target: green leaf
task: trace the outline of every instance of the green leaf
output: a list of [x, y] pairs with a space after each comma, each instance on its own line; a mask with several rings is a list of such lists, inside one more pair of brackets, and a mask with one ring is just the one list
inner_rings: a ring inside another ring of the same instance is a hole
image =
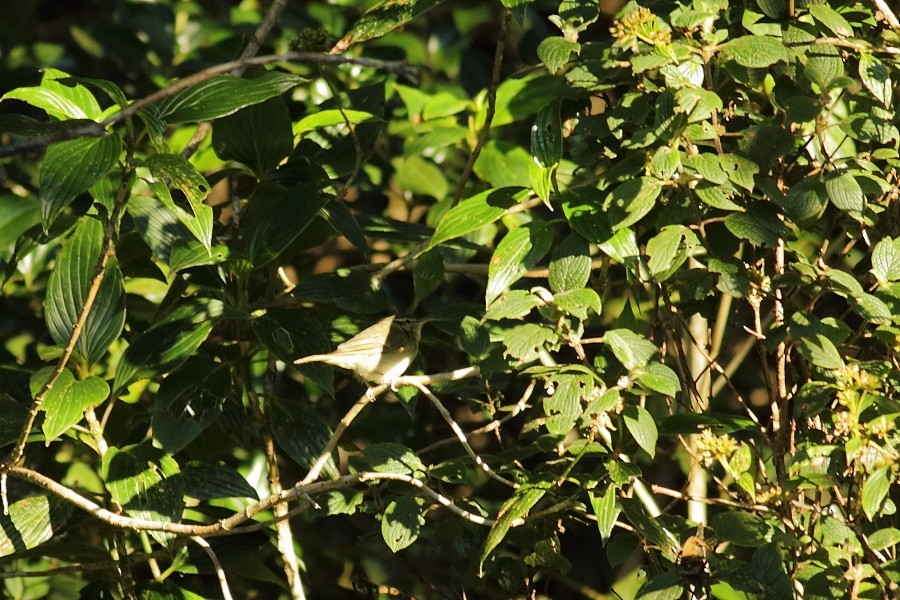
[[444, 281], [444, 261], [442, 255], [436, 250], [432, 250], [418, 256], [413, 271], [413, 280], [415, 295], [414, 304], [417, 305], [428, 296], [439, 288]]
[[876, 278], [879, 284], [882, 285], [895, 281], [900, 280], [900, 238], [894, 239], [888, 236], [882, 239], [874, 248], [872, 252], [871, 259], [872, 267], [870, 271]]
[[677, 600], [683, 597], [685, 586], [683, 577], [679, 573], [672, 571], [667, 571], [651, 576], [639, 589], [636, 596], [637, 600]]
[[741, 262], [734, 259], [725, 260], [716, 258], [710, 258], [708, 268], [710, 272], [718, 274], [719, 278], [716, 286], [718, 290], [731, 296], [737, 298], [744, 298], [749, 292], [749, 277], [746, 266]]
[[607, 241], [613, 234], [607, 214], [600, 208], [603, 198], [600, 192], [594, 189], [577, 188], [563, 191], [562, 198], [564, 213], [573, 230], [592, 243], [602, 243]]
[[171, 373], [161, 382], [154, 399], [151, 422], [154, 442], [170, 454], [174, 454], [182, 450], [202, 433], [207, 427], [218, 419], [222, 412], [222, 399], [227, 397], [232, 383], [228, 370], [204, 357], [194, 356], [188, 359], [185, 364]]
[[[330, 339], [312, 312], [288, 308], [269, 308], [265, 314], [253, 319], [251, 325], [253, 331], [257, 338], [273, 356], [290, 365], [296, 357], [331, 352]], [[323, 389], [326, 394], [334, 396], [332, 366], [322, 363], [309, 363], [301, 365], [292, 366]]]
[[51, 144], [45, 153], [40, 173], [41, 218], [46, 233], [60, 212], [74, 200], [76, 196], [86, 191], [113, 168], [121, 152], [121, 142], [117, 135], [106, 135], [99, 137], [85, 137]]
[[784, 235], [784, 225], [772, 207], [761, 203], [755, 203], [748, 208], [747, 212], [741, 213], [732, 213], [725, 217], [725, 226], [733, 234], [740, 239], [749, 241], [752, 245], [767, 247], [773, 247], [777, 245], [778, 239]]
[[722, 46], [721, 53], [726, 60], [732, 60], [743, 67], [754, 68], [765, 68], [778, 62], [787, 62], [790, 56], [782, 41], [774, 37], [750, 35], [733, 39], [727, 42]]
[[890, 465], [877, 470], [868, 477], [863, 484], [861, 494], [861, 502], [864, 513], [869, 520], [873, 521], [880, 511], [892, 483], [889, 477], [892, 469]]
[[821, 334], [815, 334], [814, 336], [802, 339], [798, 349], [801, 355], [815, 365], [821, 368], [831, 370], [842, 369], [845, 365], [843, 359], [834, 344], [828, 338]]
[[370, 252], [364, 231], [357, 217], [348, 207], [346, 203], [338, 199], [333, 199], [321, 211], [324, 216], [332, 227], [346, 238], [360, 253], [367, 262], [370, 257]]
[[889, 527], [887, 528], [876, 531], [869, 536], [868, 541], [871, 548], [875, 551], [882, 551], [894, 546], [900, 544], [900, 530], [893, 527]]
[[551, 168], [558, 164], [562, 158], [563, 141], [562, 136], [562, 125], [560, 113], [560, 104], [557, 100], [539, 111], [536, 117], [535, 122], [531, 129], [531, 153], [538, 165], [547, 168]]
[[541, 61], [551, 73], [557, 73], [565, 66], [573, 53], [578, 54], [582, 46], [578, 43], [559, 36], [544, 38], [537, 47], [537, 55]]
[[604, 342], [610, 349], [622, 365], [629, 371], [647, 365], [651, 360], [659, 355], [659, 350], [655, 344], [629, 329], [615, 329], [606, 332], [604, 336]]
[[858, 181], [852, 174], [844, 172], [836, 175], [825, 180], [825, 188], [829, 199], [835, 207], [854, 218], [859, 219], [862, 215], [866, 208], [866, 198]]
[[350, 109], [323, 109], [315, 112], [301, 119], [293, 125], [293, 135], [300, 135], [319, 128], [329, 127], [350, 124], [355, 125], [378, 117], [370, 112]]
[[611, 191], [605, 201], [604, 206], [607, 211], [610, 222], [614, 231], [630, 226], [638, 222], [653, 209], [662, 189], [661, 182], [657, 179], [649, 177], [643, 177], [621, 184]]
[[147, 196], [133, 196], [128, 202], [126, 209], [131, 217], [140, 236], [151, 249], [153, 255], [165, 264], [172, 273], [194, 266], [212, 264], [222, 261], [227, 255], [227, 248], [223, 246], [214, 246], [211, 252], [198, 240], [193, 235], [177, 217], [158, 198]]
[[656, 362], [652, 362], [644, 367], [640, 368], [637, 378], [639, 383], [646, 388], [666, 396], [676, 396], [681, 390], [680, 381], [677, 374], [669, 367], [661, 363]]
[[187, 88], [160, 102], [158, 106], [158, 117], [168, 123], [176, 123], [211, 120], [232, 114], [245, 107], [262, 102], [282, 94], [305, 81], [302, 77], [285, 73], [269, 71], [254, 79], [244, 79], [229, 75], [220, 75]]
[[562, 437], [570, 433], [582, 411], [582, 404], [593, 389], [594, 382], [591, 376], [583, 374], [558, 374], [550, 381], [555, 385], [543, 401], [543, 409], [547, 417], [546, 426], [549, 434]]
[[412, 475], [425, 472], [425, 465], [417, 455], [409, 448], [400, 444], [387, 442], [371, 444], [363, 451], [362, 460], [374, 471], [384, 473], [394, 473]]
[[181, 304], [133, 340], [117, 366], [114, 389], [117, 391], [137, 379], [165, 373], [173, 369], [182, 363], [197, 350], [209, 334], [222, 312], [221, 302], [198, 298], [191, 298]]
[[244, 252], [256, 268], [269, 263], [287, 250], [300, 235], [313, 221], [331, 198], [308, 185], [302, 184], [275, 194], [262, 193], [254, 196], [254, 201], [244, 215], [245, 235], [243, 239]]
[[[290, 403], [282, 401], [276, 405], [272, 421], [272, 430], [278, 444], [293, 460], [306, 469], [311, 468], [322, 453], [333, 433], [329, 425], [316, 409], [296, 401]], [[335, 479], [340, 475], [334, 457], [329, 457], [322, 471], [328, 478]]]
[[791, 186], [784, 199], [780, 201], [788, 216], [799, 226], [806, 226], [819, 220], [827, 205], [827, 196], [823, 182], [818, 178], [811, 177], [803, 180]]
[[425, 525], [425, 520], [421, 513], [420, 502], [415, 496], [406, 495], [394, 500], [386, 507], [382, 517], [381, 530], [382, 536], [391, 551], [395, 553], [413, 544], [418, 537], [421, 529]]
[[530, 181], [530, 169], [537, 166], [532, 156], [525, 148], [508, 142], [490, 140], [483, 148], [474, 166], [474, 170], [478, 177], [486, 181], [493, 187], [501, 188], [506, 186], [515, 187], [521, 186], [525, 183]]
[[545, 255], [549, 250], [553, 240], [553, 229], [543, 222], [535, 221], [509, 231], [498, 244], [489, 263], [485, 306], [489, 306], [528, 270], [534, 267]]
[[82, 85], [68, 86], [57, 80], [70, 77], [67, 73], [51, 68], [46, 68], [40, 85], [36, 87], [22, 87], [14, 89], [0, 97], [0, 101], [8, 99], [20, 100], [45, 111], [50, 116], [63, 121], [73, 119], [87, 119], [95, 121], [101, 119], [102, 111], [97, 101], [88, 89]]
[[820, 4], [811, 3], [807, 8], [815, 20], [819, 22], [834, 33], [837, 37], [852, 37], [854, 34], [852, 27], [848, 21], [830, 6], [824, 3]]
[[0, 513], [0, 556], [8, 556], [24, 552], [49, 540], [62, 528], [66, 525], [71, 514], [71, 504], [55, 496], [43, 495], [35, 495], [10, 504], [6, 513]]
[[589, 246], [585, 239], [575, 232], [555, 246], [549, 265], [548, 282], [552, 291], [559, 292], [583, 288], [588, 282], [591, 270], [591, 259]]
[[518, 488], [513, 494], [500, 508], [496, 522], [492, 526], [485, 542], [479, 564], [479, 571], [483, 568], [484, 562], [493, 550], [499, 545], [515, 522], [527, 515], [530, 510], [542, 499], [549, 489], [550, 483], [540, 482], [535, 484], [527, 484]]
[[[103, 457], [102, 470], [102, 477], [113, 501], [123, 508], [125, 513], [134, 517], [162, 523], [176, 522], [180, 521], [184, 506], [182, 481], [178, 476], [180, 471], [177, 462], [163, 451], [146, 443], [119, 448], [111, 447]], [[165, 545], [171, 535], [152, 530], [151, 535]]]
[[594, 289], [588, 288], [579, 288], [561, 292], [554, 295], [553, 302], [560, 310], [581, 320], [588, 319], [590, 312], [600, 315], [601, 307], [601, 300], [599, 295]]
[[866, 53], [862, 53], [859, 59], [859, 75], [866, 89], [887, 108], [891, 107], [893, 85], [888, 68], [878, 58]]
[[892, 321], [893, 313], [890, 307], [883, 301], [877, 297], [867, 293], [861, 295], [848, 298], [855, 312], [866, 320], [870, 322], [882, 324], [888, 324]]
[[715, 514], [710, 521], [710, 525], [715, 532], [716, 538], [722, 541], [728, 541], [740, 546], [752, 547], [761, 545], [767, 542], [770, 531], [770, 527], [761, 518], [747, 512], [729, 511]]
[[[58, 345], [64, 346], [70, 338], [88, 297], [103, 246], [103, 227], [95, 218], [83, 217], [76, 227], [72, 236], [64, 245], [48, 283], [46, 303], [46, 316], [48, 331]], [[104, 271], [101, 282], [75, 348], [91, 364], [95, 364], [103, 357], [110, 345], [119, 337], [125, 322], [125, 294], [122, 275], [115, 260], [110, 259]]]
[[371, 8], [356, 21], [348, 33], [343, 36], [337, 47], [345, 49], [356, 43], [380, 37], [423, 14], [442, 3], [444, 0], [383, 0]]
[[748, 418], [718, 413], [678, 413], [661, 420], [659, 427], [662, 434], [668, 436], [699, 433], [705, 429], [709, 429], [717, 433], [731, 433], [756, 429], [755, 423]]
[[[646, 247], [646, 252], [649, 258], [647, 265], [651, 274], [656, 281], [663, 281], [675, 273], [687, 258], [687, 251], [699, 243], [694, 232], [682, 225], [667, 225], [662, 228], [659, 233], [649, 240]], [[685, 244], [686, 248], [681, 247], [683, 241]]]
[[478, 194], [461, 202], [446, 213], [438, 224], [436, 230], [424, 251], [429, 250], [448, 240], [468, 234], [499, 219], [511, 208], [524, 200], [530, 194], [529, 190], [522, 188], [509, 187], [489, 190]]
[[482, 357], [488, 352], [490, 345], [490, 338], [488, 332], [483, 324], [477, 318], [470, 316], [466, 316], [461, 320], [458, 338], [461, 346], [466, 353], [474, 357]]
[[33, 196], [20, 197], [13, 195], [0, 195], [0, 259], [6, 258], [6, 250], [14, 246], [20, 236], [33, 226], [40, 222], [40, 202]]
[[204, 500], [223, 498], [248, 498], [259, 500], [258, 493], [237, 470], [223, 465], [193, 463], [186, 466], [180, 473], [185, 495], [195, 499]]
[[658, 432], [655, 420], [649, 412], [641, 406], [630, 405], [625, 407], [623, 414], [626, 427], [640, 447], [649, 455], [651, 459], [655, 457], [656, 444], [658, 437]]
[[293, 138], [290, 115], [286, 102], [280, 96], [242, 109], [234, 114], [217, 120], [213, 128], [212, 145], [217, 155], [224, 160], [234, 160], [249, 166], [260, 179], [275, 169], [282, 160], [290, 154], [293, 147]]
[[722, 168], [728, 175], [730, 181], [749, 192], [753, 192], [755, 185], [754, 176], [759, 173], [759, 166], [755, 163], [741, 156], [732, 154], [724, 154], [719, 157], [719, 161]]
[[589, 492], [589, 499], [596, 519], [602, 542], [605, 544], [608, 542], [620, 511], [616, 506], [616, 488], [610, 484], [602, 496], [598, 496], [592, 492]]
[[406, 192], [422, 195], [428, 195], [438, 200], [445, 198], [449, 191], [449, 184], [442, 170], [434, 163], [418, 155], [393, 158], [392, 163], [395, 169], [394, 179], [398, 187]]
[[505, 349], [504, 355], [513, 357], [520, 362], [525, 363], [537, 360], [541, 351], [545, 351], [552, 345], [558, 344], [558, 337], [555, 331], [539, 325], [530, 323], [515, 327], [504, 333], [503, 338]]
[[502, 297], [497, 299], [488, 309], [485, 314], [485, 320], [491, 320], [496, 321], [504, 319], [514, 319], [518, 320], [528, 315], [534, 308], [543, 304], [542, 300], [529, 291], [523, 290], [511, 290]]
[[[108, 384], [102, 379], [96, 376], [90, 376], [82, 380], [76, 380], [71, 371], [64, 370], [57, 379], [45, 398], [41, 408], [46, 414], [42, 427], [47, 445], [83, 419], [84, 411], [98, 405], [108, 397], [110, 390]], [[52, 375], [54, 368], [48, 367], [35, 372], [30, 381], [32, 395], [36, 395]]]
[[[146, 163], [152, 176], [150, 183], [151, 188], [162, 202], [205, 248], [210, 249], [213, 223], [213, 214], [212, 207], [204, 203], [211, 190], [209, 183], [197, 169], [181, 156], [169, 154], [157, 154], [148, 158]], [[178, 189], [184, 194], [193, 214], [189, 213], [175, 203], [169, 191], [170, 187]]]

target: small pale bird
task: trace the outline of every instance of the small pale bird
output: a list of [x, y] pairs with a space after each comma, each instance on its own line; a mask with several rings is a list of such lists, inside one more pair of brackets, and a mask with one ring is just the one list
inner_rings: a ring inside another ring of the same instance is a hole
[[355, 372], [363, 380], [377, 384], [389, 383], [404, 374], [417, 355], [422, 327], [426, 321], [403, 317], [390, 316], [380, 321], [340, 344], [330, 353], [307, 356], [294, 361], [294, 365], [316, 362], [322, 362]]

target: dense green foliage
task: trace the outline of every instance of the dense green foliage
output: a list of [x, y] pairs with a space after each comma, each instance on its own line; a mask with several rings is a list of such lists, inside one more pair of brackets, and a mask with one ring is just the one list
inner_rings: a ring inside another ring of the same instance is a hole
[[[274, 2], [119, 1], [97, 15], [91, 1], [56, 16], [53, 3], [19, 0], [0, 29], [0, 442], [4, 447], [0, 556], [5, 594], [11, 598], [417, 597], [868, 598], [897, 598], [900, 346], [900, 123], [893, 104], [900, 26], [880, 0], [685, 0], [620, 4], [586, 0]], [[344, 370], [294, 359], [326, 351], [390, 313], [429, 318], [410, 378], [370, 389]]]

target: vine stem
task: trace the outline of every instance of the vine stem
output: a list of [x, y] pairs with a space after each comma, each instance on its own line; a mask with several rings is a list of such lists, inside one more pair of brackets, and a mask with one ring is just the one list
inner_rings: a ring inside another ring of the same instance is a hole
[[[307, 499], [309, 495], [340, 489], [346, 489], [361, 483], [384, 481], [399, 481], [414, 487], [421, 495], [444, 507], [457, 516], [481, 526], [493, 526], [497, 521], [468, 511], [458, 506], [449, 498], [441, 494], [411, 475], [397, 473], [363, 472], [343, 476], [337, 479], [304, 485], [299, 483], [281, 493], [257, 502], [237, 513], [213, 523], [199, 525], [165, 521], [156, 521], [120, 515], [103, 507], [54, 480], [36, 471], [20, 467], [14, 467], [9, 470], [9, 475], [34, 484], [56, 495], [105, 523], [116, 528], [138, 531], [159, 531], [181, 536], [193, 536], [210, 537], [242, 534], [266, 528], [282, 519], [277, 519], [241, 527], [242, 523], [280, 503]], [[515, 527], [524, 524], [525, 520], [521, 518], [513, 521], [511, 526]]]

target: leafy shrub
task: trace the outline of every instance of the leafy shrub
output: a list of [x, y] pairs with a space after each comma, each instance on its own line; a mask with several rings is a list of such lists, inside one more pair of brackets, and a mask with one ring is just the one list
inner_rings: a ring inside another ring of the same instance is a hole
[[[243, 4], [224, 15], [192, 3], [125, 3], [59, 42], [8, 38], [0, 122], [4, 190], [0, 198], [0, 257], [4, 266], [0, 432], [5, 514], [0, 538], [8, 597], [295, 597], [338, 598], [353, 593], [426, 597], [564, 597], [614, 591], [623, 598], [897, 597], [898, 351], [900, 336], [900, 241], [897, 214], [898, 120], [892, 104], [900, 24], [883, 2], [635, 2], [613, 9], [593, 1], [470, 3], [411, 0], [377, 4], [367, 11], [324, 3], [273, 4], [267, 17]], [[370, 388], [322, 363], [293, 365], [395, 312], [429, 318], [410, 377]]]

